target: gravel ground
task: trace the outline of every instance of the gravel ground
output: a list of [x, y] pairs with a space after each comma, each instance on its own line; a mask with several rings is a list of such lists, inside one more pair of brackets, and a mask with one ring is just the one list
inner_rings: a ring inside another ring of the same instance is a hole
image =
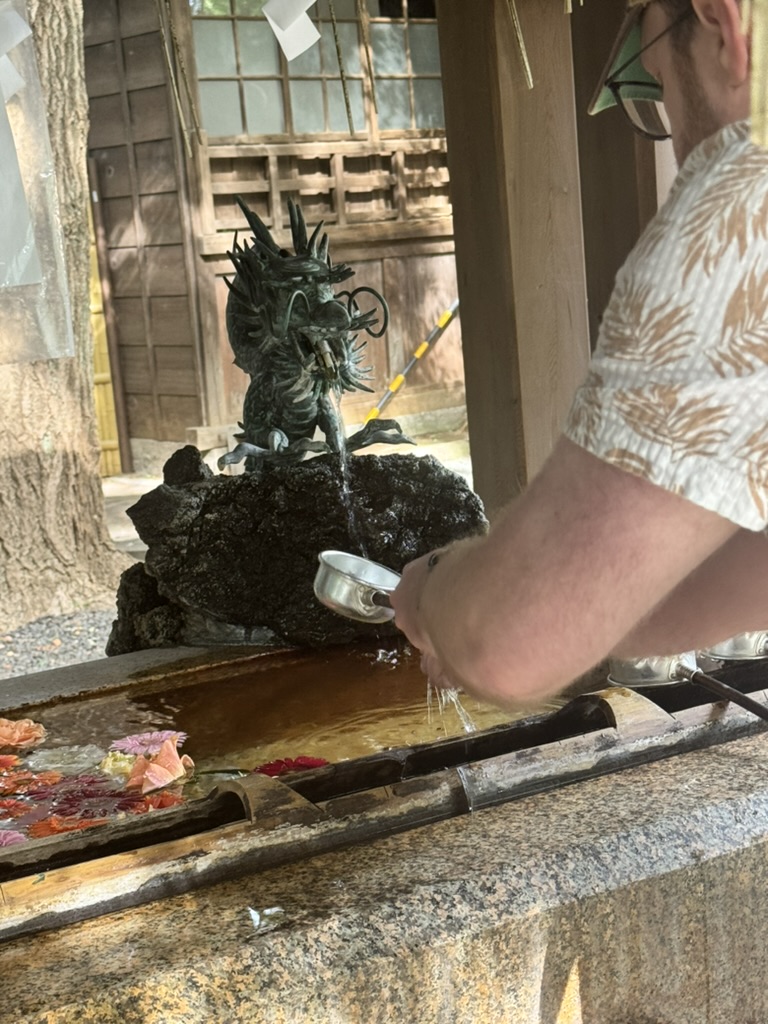
[[106, 657], [105, 648], [116, 613], [113, 609], [112, 610], [82, 611], [59, 616], [46, 616], [6, 634], [0, 634], [0, 680]]

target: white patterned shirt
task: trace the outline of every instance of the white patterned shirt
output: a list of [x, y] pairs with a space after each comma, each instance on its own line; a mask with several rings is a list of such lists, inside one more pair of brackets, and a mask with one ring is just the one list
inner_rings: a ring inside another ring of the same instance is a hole
[[751, 143], [748, 121], [726, 126], [694, 149], [683, 164], [669, 196], [618, 273], [587, 378], [575, 397], [564, 432], [570, 439], [602, 459], [677, 494], [748, 529], [763, 530], [768, 524], [768, 151]]

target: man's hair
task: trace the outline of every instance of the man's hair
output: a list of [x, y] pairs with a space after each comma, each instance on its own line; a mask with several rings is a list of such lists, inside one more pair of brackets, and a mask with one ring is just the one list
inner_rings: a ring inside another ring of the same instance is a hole
[[[671, 36], [673, 44], [679, 51], [686, 51], [697, 20], [693, 17], [683, 19], [672, 31]], [[692, 8], [691, 0], [658, 0], [672, 21], [682, 17]]]
[[[659, 0], [671, 20], [684, 19], [671, 31], [671, 39], [674, 46], [679, 52], [687, 52], [688, 47], [696, 21], [693, 12], [691, 0]], [[682, 17], [690, 11], [692, 16], [687, 18]]]
[[671, 18], [681, 17], [692, 5], [691, 0], [660, 0], [661, 5], [666, 9]]

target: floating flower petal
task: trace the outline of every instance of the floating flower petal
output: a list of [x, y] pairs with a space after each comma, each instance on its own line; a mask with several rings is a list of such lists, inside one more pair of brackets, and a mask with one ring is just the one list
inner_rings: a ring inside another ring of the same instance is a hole
[[327, 765], [329, 762], [325, 759], [306, 756], [300, 756], [294, 759], [292, 758], [280, 759], [270, 762], [253, 769], [254, 772], [266, 775], [272, 777], [277, 777], [294, 772], [306, 770]]
[[155, 792], [147, 794], [144, 798], [145, 805], [147, 810], [159, 809], [163, 809], [185, 803], [185, 799], [181, 795], [167, 791]]
[[50, 836], [84, 829], [108, 823], [108, 819], [64, 817], [54, 815], [46, 819], [35, 823], [29, 826], [28, 831], [31, 838], [44, 838]]
[[149, 759], [143, 756], [138, 757], [131, 774], [126, 784], [126, 788], [141, 787], [142, 793], [146, 793], [166, 786], [178, 780], [185, 778], [187, 771], [194, 768], [194, 762], [186, 755], [179, 757], [176, 747], [176, 734], [172, 734], [169, 738], [164, 741], [157, 755]]
[[9, 830], [0, 830], [0, 847], [4, 847], [18, 844], [26, 841], [26, 837], [21, 833], [17, 831], [8, 829]]
[[129, 777], [133, 770], [136, 760], [136, 756], [115, 750], [111, 750], [102, 760], [98, 765], [99, 769], [109, 775], [121, 777]]
[[46, 729], [40, 724], [35, 722], [30, 719], [12, 720], [0, 718], [0, 747], [21, 747], [25, 748], [34, 746], [42, 741], [46, 735]]
[[181, 746], [187, 738], [187, 733], [170, 730], [163, 730], [130, 735], [117, 740], [112, 743], [110, 749], [114, 751], [120, 751], [127, 754], [142, 755], [149, 757], [158, 754], [166, 741], [175, 739], [175, 747]]
[[33, 805], [21, 800], [10, 798], [0, 799], [0, 820], [5, 820], [13, 818], [17, 818], [24, 814], [29, 812]]
[[0, 775], [0, 795], [26, 794], [31, 791], [38, 792], [59, 782], [63, 776], [60, 772], [48, 771], [35, 773], [23, 768]]

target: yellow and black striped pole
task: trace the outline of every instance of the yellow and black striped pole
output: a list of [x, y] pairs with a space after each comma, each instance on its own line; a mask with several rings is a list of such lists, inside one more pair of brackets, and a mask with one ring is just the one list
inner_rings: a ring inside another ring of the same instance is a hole
[[365, 418], [365, 422], [378, 418], [384, 408], [403, 384], [408, 374], [419, 361], [435, 343], [444, 332], [447, 327], [457, 316], [460, 302], [457, 298], [448, 309], [444, 311], [428, 335], [416, 349], [402, 372], [393, 379], [380, 401], [369, 412]]

